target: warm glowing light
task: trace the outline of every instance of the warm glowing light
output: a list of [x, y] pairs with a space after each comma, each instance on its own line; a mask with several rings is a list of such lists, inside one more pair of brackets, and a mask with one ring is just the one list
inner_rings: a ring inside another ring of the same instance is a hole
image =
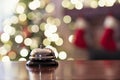
[[76, 4], [80, 1], [77, 0], [70, 0], [72, 4]]
[[7, 52], [11, 50], [11, 45], [9, 43], [8, 45], [9, 41], [6, 45], [5, 43], [3, 46], [7, 51]]
[[105, 5], [105, 0], [99, 0], [98, 3], [98, 4], [100, 7], [104, 7]]
[[81, 1], [79, 1], [79, 2], [75, 4], [75, 8], [79, 10], [81, 10], [83, 7], [83, 5]]
[[68, 8], [70, 5], [70, 1], [68, 0], [64, 0], [62, 1], [62, 5], [64, 8]]
[[31, 28], [32, 32], [37, 33], [39, 30], [39, 26], [37, 25], [33, 25]]
[[24, 58], [20, 58], [19, 61], [26, 61], [26, 59]]
[[18, 5], [16, 8], [16, 12], [20, 14], [24, 13], [25, 8], [21, 5]]
[[22, 43], [23, 41], [23, 36], [19, 35], [18, 34], [15, 38], [15, 42], [18, 43]]
[[26, 57], [28, 54], [29, 53], [27, 49], [25, 48], [24, 48], [20, 51], [20, 55], [23, 57]]
[[47, 46], [51, 44], [51, 41], [48, 39], [44, 39], [43, 42], [44, 45]]
[[19, 20], [22, 22], [24, 22], [27, 18], [26, 14], [20, 14], [19, 16]]
[[45, 2], [44, 0], [41, 0], [40, 4], [41, 2], [40, 7], [40, 8], [44, 8], [46, 3]]
[[7, 56], [3, 56], [2, 61], [5, 62], [9, 62], [10, 60], [11, 59]]
[[28, 4], [30, 5], [28, 5], [31, 10], [35, 10], [40, 7], [41, 4], [39, 0], [33, 0], [33, 1]]
[[32, 43], [32, 39], [28, 38], [27, 37], [24, 41], [24, 43], [26, 46], [30, 46]]
[[14, 35], [16, 31], [15, 32], [15, 28], [9, 25], [5, 25], [3, 29], [5, 33], [9, 34], [10, 35]]
[[15, 59], [17, 55], [16, 54], [14, 51], [10, 51], [8, 54], [8, 55], [10, 59]]
[[70, 43], [74, 42], [73, 41], [73, 37], [75, 36], [71, 35], [70, 35], [68, 40], [69, 40]]
[[98, 6], [98, 5], [97, 1], [93, 0], [95, 1], [91, 1], [90, 5], [92, 9], [93, 8], [97, 8]]
[[40, 28], [43, 32], [45, 29], [45, 24], [47, 23], [42, 23], [40, 24]]
[[54, 19], [54, 23], [56, 26], [60, 26], [61, 22], [59, 18], [55, 18], [57, 19]]
[[33, 37], [32, 42], [33, 43], [35, 44], [30, 45], [30, 47], [31, 49], [38, 48], [38, 41], [35, 37], [34, 39]]
[[68, 15], [67, 15], [63, 17], [63, 21], [66, 23], [70, 23], [71, 21], [71, 17]]
[[55, 43], [58, 47], [59, 46], [63, 45], [63, 40], [64, 39], [60, 38], [59, 39], [55, 41]]
[[63, 60], [67, 58], [67, 53], [65, 51], [61, 51], [60, 53], [59, 51], [59, 57], [62, 61]]
[[116, 1], [117, 0], [108, 0], [110, 1], [106, 0], [104, 1], [106, 2], [105, 6], [109, 7], [113, 6]]
[[6, 55], [7, 53], [7, 49], [4, 47], [0, 47], [0, 54], [2, 55]]
[[53, 34], [48, 38], [52, 41], [57, 41], [59, 39], [59, 35], [57, 33], [55, 33]]
[[6, 33], [2, 33], [1, 36], [1, 40], [4, 44], [4, 42], [8, 42], [10, 38], [10, 35]]
[[17, 24], [18, 22], [18, 17], [14, 16], [10, 18], [12, 19], [11, 20], [13, 24]]
[[28, 19], [33, 20], [36, 15], [34, 14], [36, 13], [30, 12], [27, 14]]
[[44, 35], [47, 37], [54, 36], [52, 34], [56, 32], [57, 31], [57, 27], [54, 25], [50, 24], [46, 24], [45, 26], [45, 30]]
[[11, 25], [11, 21], [8, 17], [8, 19], [5, 19], [3, 23], [3, 25]]
[[45, 30], [51, 33], [55, 33], [57, 30], [57, 29], [56, 25], [50, 24], [46, 24], [45, 26]]
[[55, 5], [53, 3], [49, 3], [46, 7], [45, 9], [47, 13], [52, 13], [55, 9]]

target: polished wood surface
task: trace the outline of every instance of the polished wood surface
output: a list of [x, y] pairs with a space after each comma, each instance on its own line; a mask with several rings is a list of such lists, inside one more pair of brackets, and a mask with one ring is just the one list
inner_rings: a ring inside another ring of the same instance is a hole
[[120, 75], [119, 77], [120, 71], [120, 61], [118, 60], [111, 61], [107, 60], [95, 60], [97, 61], [91, 60], [76, 60], [72, 61], [58, 61], [59, 64], [58, 67], [37, 67], [33, 68], [29, 67], [26, 67], [26, 62], [0, 62], [0, 80], [120, 80]]

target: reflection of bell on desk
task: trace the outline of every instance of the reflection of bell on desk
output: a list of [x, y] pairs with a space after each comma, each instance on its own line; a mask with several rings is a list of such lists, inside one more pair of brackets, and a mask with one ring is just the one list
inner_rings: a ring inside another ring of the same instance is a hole
[[58, 62], [55, 61], [56, 58], [54, 53], [51, 49], [47, 48], [36, 48], [38, 49], [34, 49], [31, 51], [29, 59], [31, 59], [25, 64], [28, 66], [58, 66]]
[[56, 76], [55, 78], [55, 69], [58, 67], [56, 66], [49, 66], [51, 67], [46, 66], [42, 67], [43, 66], [26, 66], [26, 67], [29, 72], [29, 79], [32, 80], [55, 80]]

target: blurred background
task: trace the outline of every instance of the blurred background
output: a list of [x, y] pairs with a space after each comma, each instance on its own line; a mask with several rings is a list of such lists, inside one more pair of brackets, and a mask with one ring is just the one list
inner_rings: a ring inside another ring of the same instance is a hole
[[[105, 16], [112, 14], [115, 18], [120, 19], [120, 9], [119, 11], [120, 5], [120, 0], [0, 0], [0, 60], [3, 61], [25, 61], [29, 59], [29, 56], [32, 49], [37, 48], [42, 44], [46, 47], [50, 48], [55, 51], [55, 56], [58, 58], [56, 59], [63, 60], [67, 59], [70, 60], [75, 58], [73, 56], [77, 57], [79, 55], [80, 51], [80, 50], [75, 47], [72, 43], [75, 29], [74, 22], [80, 15], [88, 21], [89, 25], [88, 31], [89, 35], [88, 40], [90, 46], [91, 44], [93, 48], [98, 48], [100, 47], [98, 43], [101, 30]], [[81, 57], [79, 58], [81, 59], [85, 59], [87, 58]], [[117, 40], [119, 41], [119, 37]], [[119, 34], [116, 35], [119, 36]]]

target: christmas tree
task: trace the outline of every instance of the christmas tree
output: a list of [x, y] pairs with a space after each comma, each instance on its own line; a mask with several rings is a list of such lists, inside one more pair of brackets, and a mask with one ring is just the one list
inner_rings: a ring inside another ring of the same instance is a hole
[[60, 46], [63, 44], [63, 40], [62, 39], [57, 32], [57, 26], [61, 25], [60, 24], [60, 20], [52, 15], [52, 11], [53, 12], [55, 7], [53, 3], [52, 3], [48, 0], [20, 0], [17, 4], [16, 6], [14, 15], [7, 19], [6, 18], [3, 24], [4, 24], [3, 34], [2, 32], [1, 37], [1, 42], [3, 46], [1, 48], [1, 54], [3, 58], [2, 57], [3, 62], [5, 60], [25, 60], [29, 59], [29, 53], [30, 53], [32, 49], [37, 48], [42, 44], [46, 47], [51, 48], [55, 51], [56, 58], [58, 54], [58, 53], [57, 49], [54, 47]]

